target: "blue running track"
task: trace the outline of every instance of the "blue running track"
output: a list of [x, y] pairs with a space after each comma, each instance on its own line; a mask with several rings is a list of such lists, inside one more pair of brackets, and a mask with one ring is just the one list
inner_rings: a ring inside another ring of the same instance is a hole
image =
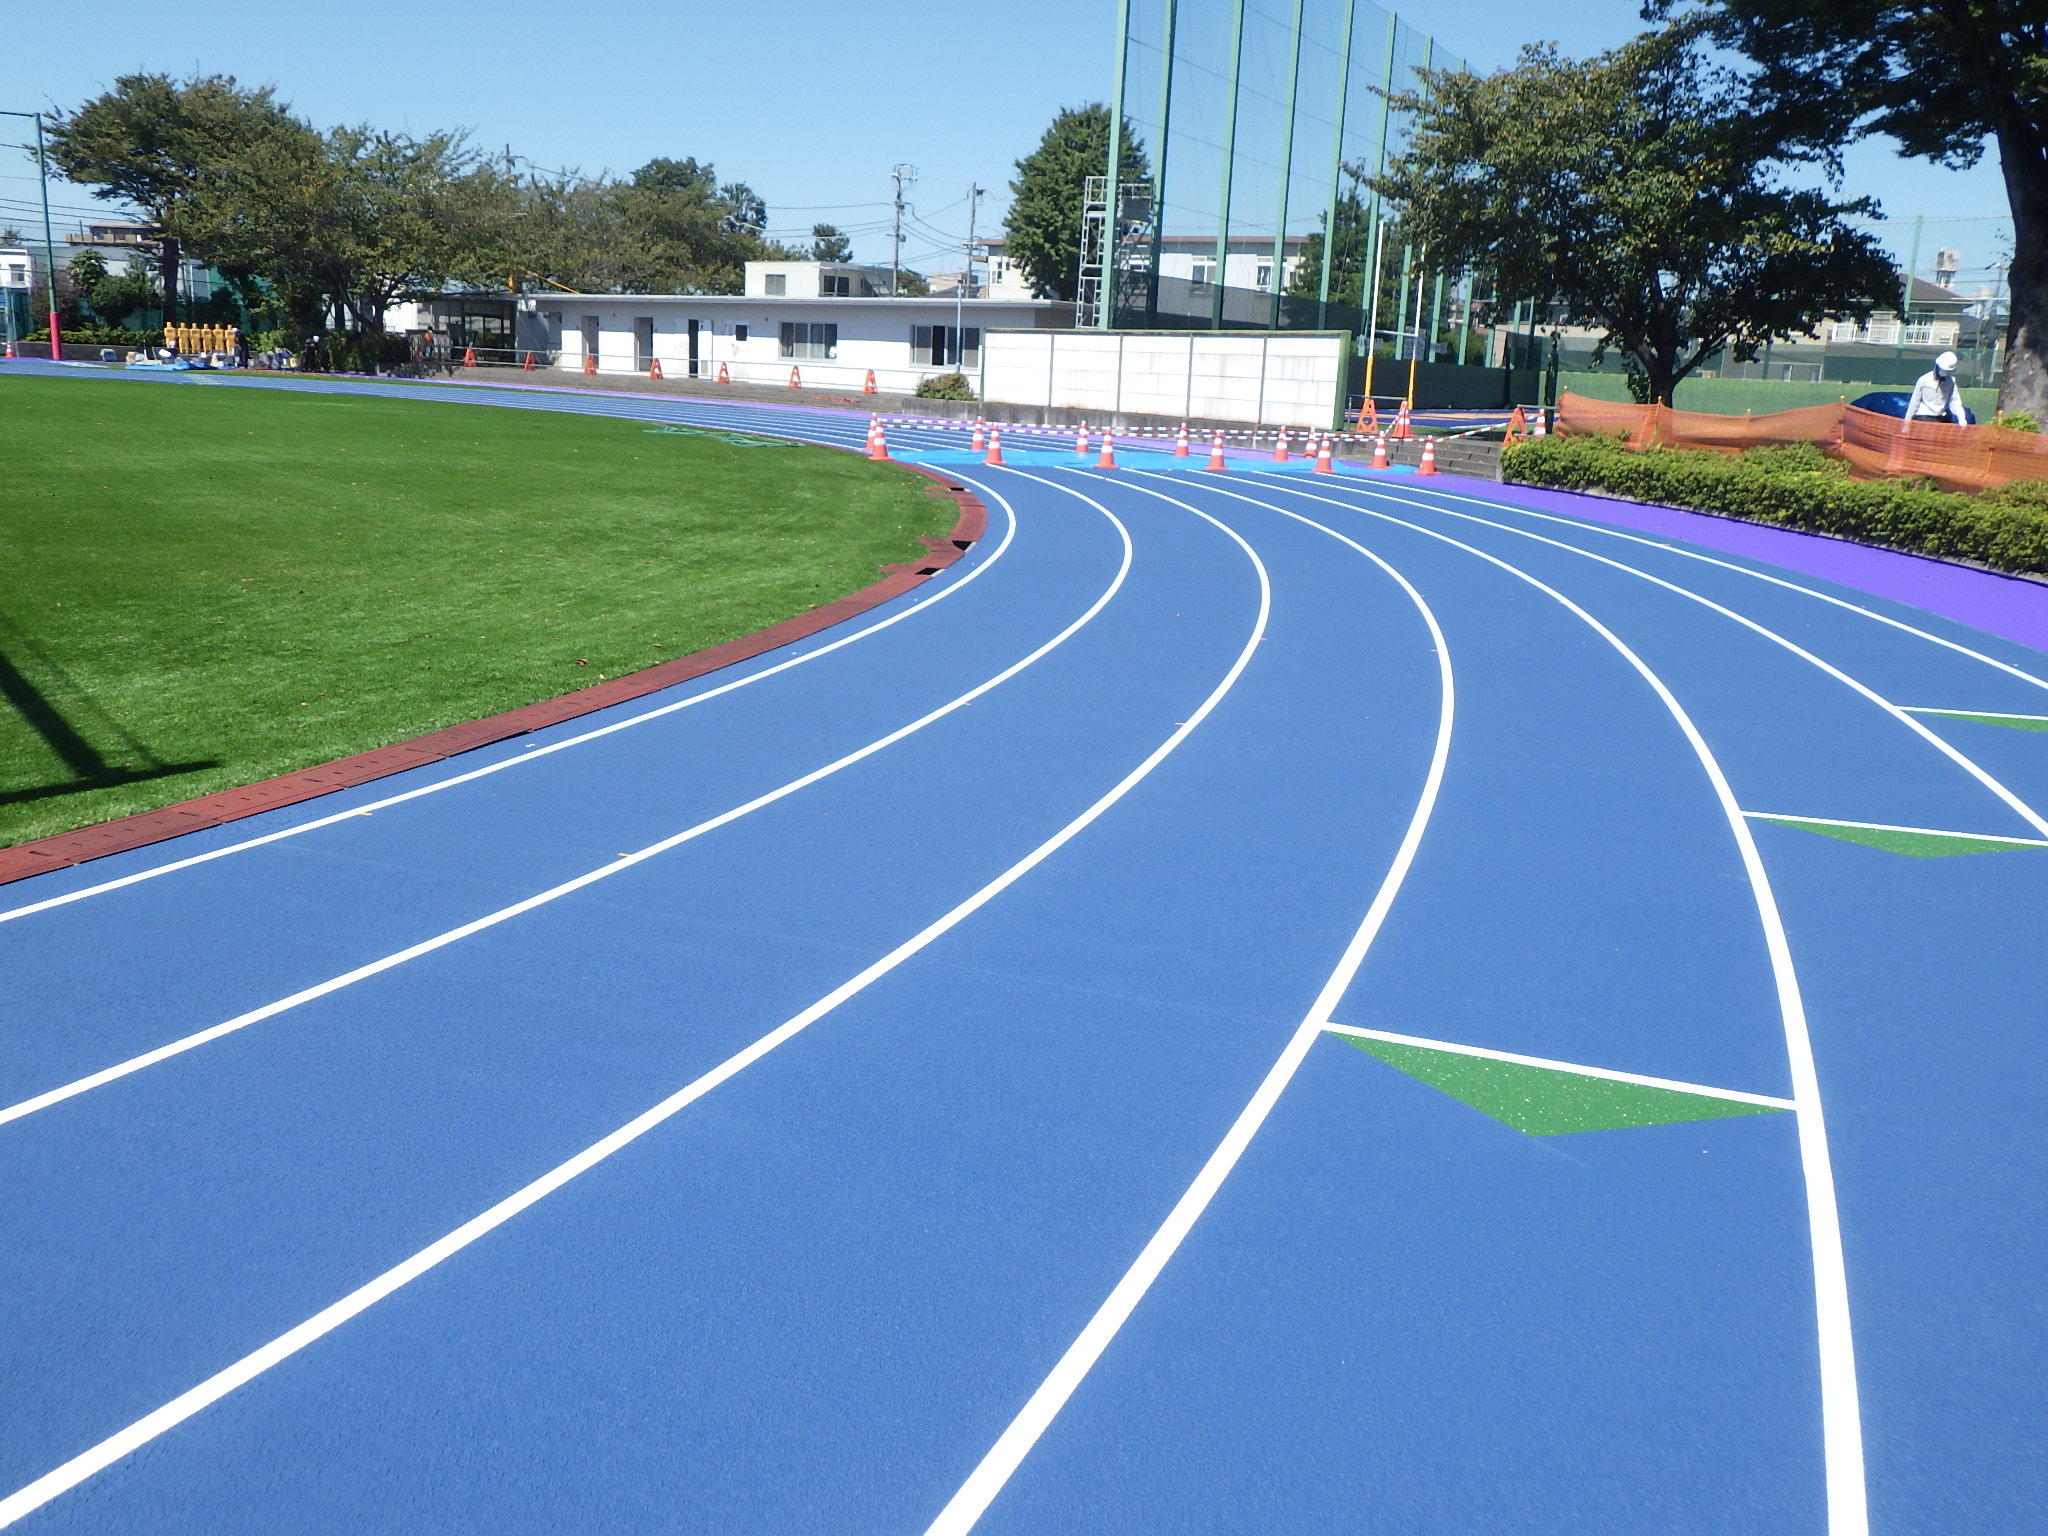
[[[1829, 1536], [2039, 1533], [2044, 1517], [2044, 1023], [2048, 657], [1941, 617], [1816, 579], [1504, 504], [1471, 481], [1196, 472], [1155, 451], [1100, 473], [1058, 450], [984, 467], [939, 428], [893, 433], [895, 455], [941, 464], [987, 502], [989, 534], [943, 576], [846, 626], [655, 696], [371, 785], [0, 889], [3, 1412], [0, 1519], [28, 1532], [230, 1536], [1130, 1532]], [[335, 381], [306, 387], [741, 428], [856, 447], [864, 418], [708, 402]], [[82, 388], [267, 386], [70, 371]], [[1569, 1120], [1625, 1102], [1652, 1108], [1608, 1129]]]

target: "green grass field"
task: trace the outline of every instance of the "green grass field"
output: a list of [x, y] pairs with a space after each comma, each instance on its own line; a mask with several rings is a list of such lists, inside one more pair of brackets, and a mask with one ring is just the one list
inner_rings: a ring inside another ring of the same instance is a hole
[[11, 844], [268, 777], [556, 695], [757, 630], [871, 583], [880, 565], [922, 555], [915, 536], [949, 531], [955, 511], [917, 474], [831, 450], [550, 412], [157, 382], [0, 376], [0, 845]]

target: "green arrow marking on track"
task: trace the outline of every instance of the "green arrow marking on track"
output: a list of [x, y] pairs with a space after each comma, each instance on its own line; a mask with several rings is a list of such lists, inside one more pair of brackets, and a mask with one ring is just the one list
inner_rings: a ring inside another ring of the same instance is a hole
[[1734, 1098], [1600, 1076], [1562, 1066], [1539, 1066], [1456, 1050], [1404, 1043], [1332, 1030], [1343, 1041], [1530, 1137], [1785, 1112], [1789, 1105]]
[[2048, 842], [1988, 835], [1778, 815], [1751, 812], [1751, 819], [1766, 821], [1907, 856], [1925, 858], [2048, 847]]
[[1927, 708], [1908, 708], [1908, 713], [1963, 720], [2032, 732], [2048, 732], [2048, 716], [1982, 712]]

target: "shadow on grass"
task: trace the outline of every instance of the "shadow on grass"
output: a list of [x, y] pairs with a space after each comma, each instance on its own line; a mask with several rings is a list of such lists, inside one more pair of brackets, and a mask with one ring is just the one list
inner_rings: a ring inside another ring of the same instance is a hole
[[0, 805], [22, 803], [195, 772], [220, 766], [216, 761], [169, 764], [159, 762], [149, 750], [130, 737], [131, 749], [147, 763], [142, 767], [108, 763], [98, 749], [78, 731], [4, 652], [0, 652], [0, 693], [73, 776], [67, 781], [0, 792]]

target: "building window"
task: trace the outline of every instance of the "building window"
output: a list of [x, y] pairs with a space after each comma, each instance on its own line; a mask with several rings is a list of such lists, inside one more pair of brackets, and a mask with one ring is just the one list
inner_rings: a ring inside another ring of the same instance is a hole
[[765, 274], [764, 283], [765, 293], [770, 296], [787, 296], [787, 275], [780, 273]]
[[845, 273], [829, 273], [821, 275], [820, 290], [821, 296], [831, 296], [848, 297], [852, 296], [852, 275]]
[[1262, 290], [1268, 288], [1272, 279], [1273, 269], [1271, 261], [1261, 261], [1255, 267], [1255, 286]]
[[912, 364], [922, 366], [979, 367], [980, 328], [960, 329], [944, 326], [912, 326]]
[[837, 324], [783, 322], [780, 326], [780, 355], [785, 358], [836, 359]]
[[596, 357], [599, 352], [600, 320], [598, 316], [583, 316], [580, 320], [582, 339], [582, 349], [585, 356]]
[[743, 343], [748, 340], [749, 328], [746, 323], [738, 323], [733, 326], [733, 338], [736, 343]]
[[1213, 283], [1216, 279], [1216, 261], [1212, 258], [1196, 258], [1192, 264], [1191, 281], [1198, 286], [1205, 286]]

